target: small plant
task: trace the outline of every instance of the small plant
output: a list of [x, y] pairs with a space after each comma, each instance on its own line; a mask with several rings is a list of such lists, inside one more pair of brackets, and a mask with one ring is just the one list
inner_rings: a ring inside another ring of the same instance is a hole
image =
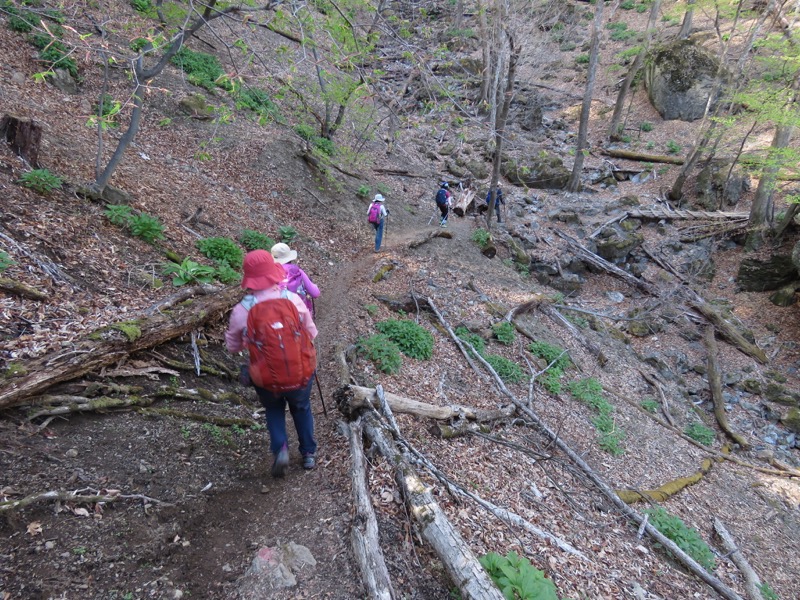
[[646, 398], [639, 404], [643, 409], [651, 413], [656, 413], [659, 407], [659, 403], [651, 398]]
[[181, 436], [184, 440], [188, 440], [189, 439], [191, 435], [191, 431], [190, 430], [187, 426], [183, 426], [180, 431], [181, 435]]
[[226, 285], [230, 285], [241, 281], [241, 276], [240, 272], [233, 268], [228, 263], [222, 262], [218, 262], [215, 271], [215, 278], [222, 283]]
[[387, 196], [390, 194], [390, 190], [388, 186], [382, 183], [378, 183], [376, 186], [377, 192], [385, 196]]
[[232, 86], [218, 60], [215, 56], [205, 53], [192, 51], [184, 45], [171, 59], [172, 64], [180, 68], [186, 73], [188, 82], [208, 90], [213, 91], [217, 86], [227, 90], [231, 90]]
[[87, 126], [92, 127], [96, 127], [99, 122], [101, 129], [113, 128], [118, 126], [116, 119], [120, 112], [122, 107], [122, 103], [116, 100], [109, 94], [102, 94], [98, 101], [94, 107], [94, 114], [87, 120]]
[[314, 128], [307, 124], [303, 123], [299, 123], [293, 128], [295, 132], [304, 140], [309, 141], [315, 136], [315, 132]]
[[113, 224], [117, 226], [128, 226], [133, 218], [132, 210], [130, 206], [121, 204], [108, 204], [104, 212], [104, 216]]
[[654, 509], [646, 509], [642, 511], [649, 515], [649, 521], [658, 531], [671, 540], [680, 548], [707, 570], [711, 571], [716, 567], [714, 555], [709, 546], [705, 543], [696, 529], [688, 527], [679, 517], [670, 514], [660, 506]]
[[132, 217], [129, 222], [129, 227], [132, 235], [140, 238], [146, 242], [151, 244], [158, 240], [164, 239], [163, 230], [164, 232], [164, 226], [157, 217], [154, 217], [145, 213], [140, 214]]
[[356, 193], [356, 195], [362, 198], [367, 198], [369, 197], [371, 193], [371, 187], [365, 184], [359, 187]]
[[168, 117], [166, 117], [162, 119], [157, 123], [158, 127], [167, 127], [172, 124], [172, 119]]
[[276, 241], [270, 237], [257, 231], [249, 229], [244, 229], [239, 238], [240, 243], [249, 251], [260, 249], [269, 251], [275, 245]]
[[558, 600], [555, 586], [552, 581], [546, 578], [544, 573], [533, 566], [527, 558], [519, 556], [516, 552], [511, 551], [505, 556], [490, 552], [480, 557], [479, 561], [503, 594], [505, 598], [523, 600]]
[[684, 434], [705, 446], [711, 446], [715, 439], [715, 432], [711, 429], [698, 422], [693, 422], [684, 429]]
[[209, 423], [203, 423], [202, 428], [210, 434], [214, 442], [223, 445], [229, 445], [230, 441], [228, 432], [221, 429], [218, 425]]
[[188, 283], [212, 283], [216, 274], [215, 268], [199, 264], [186, 257], [181, 264], [169, 263], [165, 264], [162, 269], [163, 274], [169, 276], [173, 276], [172, 282], [174, 286], [179, 287]]
[[47, 169], [34, 169], [21, 175], [19, 181], [23, 186], [33, 190], [43, 195], [62, 187], [63, 182], [61, 178], [51, 172]]
[[79, 546], [72, 549], [73, 553], [74, 554], [78, 556], [82, 556], [86, 554], [88, 550], [87, 549], [87, 548], [83, 546]]
[[313, 140], [314, 147], [322, 153], [329, 157], [333, 156], [335, 152], [335, 146], [333, 141], [327, 138], [321, 137], [315, 137]]
[[627, 23], [623, 22], [613, 22], [606, 25], [607, 29], [611, 30], [610, 38], [615, 41], [626, 41], [638, 35], [637, 32], [628, 29]]
[[430, 359], [432, 355], [434, 340], [433, 336], [424, 328], [413, 321], [407, 320], [392, 320], [378, 322], [375, 327], [395, 343], [403, 354], [415, 359], [424, 360]]
[[580, 54], [575, 58], [575, 62], [578, 64], [588, 64], [590, 59], [589, 54]]
[[262, 118], [258, 122], [263, 125], [269, 122], [281, 120], [280, 111], [278, 107], [270, 98], [266, 91], [256, 88], [250, 88], [242, 91], [238, 96], [236, 103], [237, 108], [245, 108], [253, 111]]
[[[27, 33], [33, 30], [34, 25], [36, 21], [34, 17], [27, 14], [24, 17], [20, 15], [18, 10], [11, 5], [5, 8], [6, 11], [9, 15], [9, 19], [7, 23], [9, 29], [19, 33]], [[24, 11], [27, 13], [30, 11]]]
[[655, 143], [651, 141], [649, 141], [648, 143], [647, 141], [646, 148], [648, 150], [653, 150], [655, 147]]
[[227, 264], [231, 269], [237, 269], [241, 266], [243, 259], [243, 252], [237, 243], [232, 239], [225, 237], [215, 237], [198, 240], [195, 245], [201, 253], [208, 258], [219, 263]]
[[598, 445], [605, 451], [613, 456], [620, 456], [625, 453], [621, 443], [625, 436], [621, 428], [617, 426], [613, 417], [614, 407], [603, 397], [601, 384], [594, 378], [573, 381], [568, 384], [568, 389], [573, 396], [594, 410], [597, 414], [591, 421], [599, 433]]
[[364, 308], [371, 317], [374, 317], [378, 312], [379, 307], [375, 304], [368, 304], [364, 306]]
[[379, 370], [390, 375], [399, 372], [402, 365], [402, 357], [399, 347], [387, 336], [383, 334], [377, 334], [368, 338], [360, 340], [358, 344], [359, 352], [365, 355], [368, 359], [372, 361]]
[[653, 129], [653, 124], [649, 122], [642, 122], [640, 125], [640, 130], [643, 132], [651, 132]]
[[527, 380], [528, 376], [518, 364], [500, 355], [488, 354], [483, 358], [490, 364], [497, 374], [504, 382], [511, 383], [518, 383]]
[[760, 592], [764, 599], [765, 600], [780, 600], [776, 593], [766, 581], [758, 586]]
[[292, 226], [279, 226], [279, 235], [282, 242], [288, 244], [292, 242], [296, 238], [298, 234], [297, 230]]
[[681, 146], [677, 144], [674, 140], [668, 140], [666, 143], [667, 152], [670, 154], [678, 154], [681, 150]]
[[491, 236], [488, 230], [482, 228], [478, 228], [473, 232], [471, 237], [472, 241], [476, 243], [484, 250], [489, 244], [491, 240]]
[[516, 332], [514, 327], [509, 321], [503, 321], [503, 322], [496, 324], [492, 328], [495, 336], [499, 342], [505, 345], [511, 345], [514, 341]]
[[63, 43], [54, 38], [44, 34], [39, 34], [35, 37], [40, 45], [43, 41], [45, 45], [40, 47], [39, 58], [48, 65], [49, 70], [60, 68], [68, 71], [73, 78], [77, 78], [78, 73], [77, 64], [73, 58], [69, 56], [69, 51]]
[[557, 371], [560, 375], [571, 365], [571, 361], [567, 352], [560, 348], [543, 341], [535, 341], [528, 345], [529, 351], [536, 356], [548, 362], [548, 364], [553, 363], [550, 371]]
[[131, 0], [131, 5], [135, 11], [142, 13], [147, 13], [152, 9], [152, 5], [150, 0]]
[[6, 251], [0, 251], [0, 274], [6, 270], [10, 267], [16, 264], [10, 257]]
[[629, 10], [633, 10], [635, 7], [635, 2], [632, 0], [626, 0], [619, 5], [620, 9]]
[[[471, 345], [479, 355], [484, 355], [486, 341], [479, 335], [471, 332], [465, 327], [461, 326], [455, 329], [455, 333], [458, 337]], [[472, 354], [470, 348], [466, 349]]]
[[138, 53], [147, 47], [150, 42], [146, 38], [138, 37], [134, 39], [129, 43], [129, 48], [134, 52]]

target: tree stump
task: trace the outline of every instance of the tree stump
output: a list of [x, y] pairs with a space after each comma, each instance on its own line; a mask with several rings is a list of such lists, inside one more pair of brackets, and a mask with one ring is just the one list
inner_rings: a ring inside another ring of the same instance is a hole
[[17, 117], [7, 114], [0, 121], [0, 133], [13, 151], [26, 161], [32, 168], [39, 168], [38, 156], [41, 137], [41, 125], [30, 119]]

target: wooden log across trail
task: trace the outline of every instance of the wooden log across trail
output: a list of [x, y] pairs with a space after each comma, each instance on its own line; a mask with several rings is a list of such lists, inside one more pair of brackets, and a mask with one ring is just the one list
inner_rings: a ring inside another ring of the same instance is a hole
[[603, 149], [600, 153], [613, 157], [643, 162], [658, 163], [664, 163], [677, 165], [681, 165], [685, 162], [683, 158], [674, 156], [653, 155], [630, 151], [615, 149]]
[[749, 217], [749, 213], [743, 212], [707, 211], [669, 209], [658, 206], [652, 207], [629, 209], [623, 216], [640, 219], [667, 220], [700, 220], [723, 221], [734, 221], [747, 220]]
[[212, 288], [203, 290], [208, 295], [182, 303], [169, 312], [161, 313], [135, 321], [119, 322], [98, 330], [64, 350], [56, 351], [35, 359], [11, 363], [0, 386], [0, 410], [20, 404], [32, 396], [40, 394], [53, 385], [82, 376], [92, 371], [115, 363], [133, 352], [153, 347], [190, 332], [231, 309], [240, 299], [242, 292], [237, 286], [224, 289]]

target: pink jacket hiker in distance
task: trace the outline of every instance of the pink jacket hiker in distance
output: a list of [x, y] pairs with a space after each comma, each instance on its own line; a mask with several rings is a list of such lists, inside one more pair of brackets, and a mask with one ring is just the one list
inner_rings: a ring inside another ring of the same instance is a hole
[[286, 278], [279, 285], [299, 295], [302, 299], [313, 317], [313, 299], [319, 297], [320, 293], [319, 289], [299, 266], [290, 263], [297, 258], [297, 252], [293, 250], [286, 244], [282, 243], [277, 243], [271, 249], [271, 253], [276, 263], [281, 264], [286, 274]]

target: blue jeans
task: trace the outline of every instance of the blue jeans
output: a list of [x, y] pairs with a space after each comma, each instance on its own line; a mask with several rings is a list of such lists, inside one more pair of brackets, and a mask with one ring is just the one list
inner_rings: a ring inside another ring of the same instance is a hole
[[304, 388], [282, 393], [274, 393], [260, 387], [254, 386], [266, 413], [266, 422], [270, 438], [270, 449], [273, 455], [278, 454], [282, 448], [288, 441], [286, 429], [285, 412], [287, 403], [293, 419], [299, 442], [299, 450], [302, 455], [312, 454], [316, 452], [317, 446], [314, 436], [314, 422], [311, 407], [310, 397], [315, 375]]
[[376, 231], [375, 244], [375, 249], [377, 252], [380, 248], [382, 241], [385, 220], [381, 219], [379, 223], [374, 226]]

